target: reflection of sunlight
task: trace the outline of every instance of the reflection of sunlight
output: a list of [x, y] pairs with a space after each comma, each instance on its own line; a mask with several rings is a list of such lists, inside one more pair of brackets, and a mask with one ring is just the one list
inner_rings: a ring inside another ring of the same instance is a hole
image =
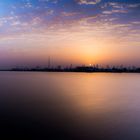
[[84, 115], [87, 115], [93, 113], [98, 113], [96, 114], [101, 113], [102, 113], [106, 110], [102, 109], [105, 108], [104, 103], [105, 105], [106, 99], [100, 99], [99, 97], [95, 97], [88, 95], [89, 96], [83, 95], [82, 97], [78, 97], [74, 99], [75, 103], [75, 107], [76, 107], [78, 111]]
[[[129, 91], [128, 92], [126, 87], [124, 92], [124, 85], [123, 87], [124, 82], [121, 77], [121, 75], [107, 74], [102, 73], [98, 74], [86, 74], [82, 73], [82, 74], [73, 74], [65, 75], [65, 79], [64, 77], [59, 79], [58, 84], [62, 89], [63, 91], [63, 96], [67, 97], [73, 107], [77, 110], [84, 114], [93, 113], [102, 113], [110, 111], [112, 111], [117, 108], [120, 109], [128, 106], [128, 102], [127, 102], [129, 97], [128, 94], [130, 94]], [[76, 79], [72, 80], [75, 76], [76, 75]], [[130, 87], [132, 86], [130, 82]], [[125, 95], [127, 92], [127, 96]], [[127, 78], [127, 77], [128, 76], [124, 77]], [[62, 81], [59, 80], [61, 79]], [[63, 82], [66, 81], [68, 82]]]
[[[108, 102], [110, 99], [110, 94], [106, 91], [109, 85], [107, 84], [110, 84], [105, 82], [98, 74], [78, 74], [77, 77], [78, 78], [71, 82], [71, 78], [75, 75], [69, 75], [72, 77], [67, 77], [68, 79], [67, 78], [68, 83], [63, 83], [64, 96], [68, 96], [68, 98], [74, 107], [78, 109], [77, 110], [84, 112], [82, 113], [87, 113], [93, 111], [99, 111], [105, 109], [106, 105], [107, 107]], [[59, 83], [61, 83], [60, 80]], [[71, 88], [68, 87], [71, 86]], [[103, 75], [102, 76], [103, 78]]]

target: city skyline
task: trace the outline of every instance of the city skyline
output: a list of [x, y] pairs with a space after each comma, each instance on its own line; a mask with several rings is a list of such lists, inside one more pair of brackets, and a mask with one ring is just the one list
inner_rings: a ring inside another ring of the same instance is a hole
[[33, 66], [38, 65], [45, 66], [48, 62], [48, 57], [51, 56], [52, 63], [56, 66], [60, 64], [63, 65], [71, 64], [76, 65], [80, 65], [84, 64], [87, 65], [91, 64], [112, 65], [127, 65], [125, 66], [133, 65], [139, 67], [140, 65], [140, 54], [139, 56], [140, 48], [140, 4], [139, 0], [19, 0], [1, 0], [0, 3], [0, 68], [4, 68], [18, 66]]

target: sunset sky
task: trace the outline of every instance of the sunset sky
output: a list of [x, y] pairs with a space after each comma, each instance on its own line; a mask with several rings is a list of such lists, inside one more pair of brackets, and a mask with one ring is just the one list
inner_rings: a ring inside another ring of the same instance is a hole
[[69, 64], [78, 65], [84, 64], [87, 65], [91, 64], [112, 65], [131, 65], [140, 66], [140, 0], [0, 0], [0, 68], [20, 66], [34, 66], [38, 65], [42, 66], [46, 66], [50, 55], [52, 65], [71, 65]]

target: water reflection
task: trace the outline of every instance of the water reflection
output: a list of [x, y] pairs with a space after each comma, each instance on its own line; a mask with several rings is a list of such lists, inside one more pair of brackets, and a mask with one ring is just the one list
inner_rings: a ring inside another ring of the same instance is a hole
[[38, 138], [45, 137], [49, 139], [67, 139], [89, 140], [97, 139], [125, 140], [140, 139], [139, 131], [140, 131], [140, 94], [140, 74], [111, 74], [99, 73], [95, 74], [77, 73], [32, 73], [0, 72], [0, 117], [1, 133], [7, 133], [13, 136], [20, 137]]

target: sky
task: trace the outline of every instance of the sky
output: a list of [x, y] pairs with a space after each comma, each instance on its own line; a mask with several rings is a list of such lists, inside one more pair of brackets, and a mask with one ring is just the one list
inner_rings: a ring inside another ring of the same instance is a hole
[[20, 66], [46, 66], [48, 62], [48, 58], [51, 57], [51, 65], [55, 66], [60, 64], [63, 65], [87, 65], [91, 64], [110, 65], [124, 65], [129, 66], [131, 65], [140, 66], [140, 0], [0, 0], [0, 68]]

